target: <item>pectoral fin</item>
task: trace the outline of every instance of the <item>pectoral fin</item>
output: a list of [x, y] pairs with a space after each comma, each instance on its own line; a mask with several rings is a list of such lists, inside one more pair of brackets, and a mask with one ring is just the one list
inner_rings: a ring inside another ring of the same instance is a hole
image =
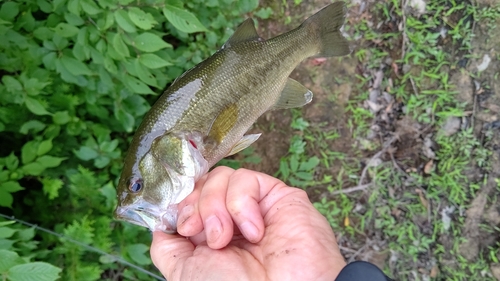
[[301, 107], [310, 102], [311, 102], [313, 95], [311, 91], [301, 84], [293, 79], [289, 78], [281, 94], [279, 99], [272, 109], [285, 109], [290, 108]]
[[215, 119], [212, 124], [207, 135], [208, 135], [208, 138], [220, 144], [228, 133], [234, 126], [238, 118], [238, 106], [235, 104], [230, 104], [225, 108], [223, 109]]
[[242, 138], [232, 149], [226, 156], [229, 156], [237, 153], [241, 151], [249, 146], [253, 143], [259, 138], [261, 134], [249, 134], [251, 135], [246, 135], [242, 137]]
[[250, 17], [238, 26], [234, 33], [223, 46], [222, 48], [230, 47], [242, 42], [251, 41], [262, 40], [257, 33], [253, 20]]

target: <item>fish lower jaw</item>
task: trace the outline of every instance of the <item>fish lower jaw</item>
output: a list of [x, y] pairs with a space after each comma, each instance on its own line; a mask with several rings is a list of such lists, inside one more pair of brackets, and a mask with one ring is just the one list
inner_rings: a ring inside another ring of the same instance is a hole
[[161, 231], [167, 233], [176, 233], [177, 215], [177, 204], [173, 204], [168, 206], [166, 210], [162, 212], [150, 212], [146, 210], [142, 209], [133, 208], [127, 207], [117, 207], [115, 214], [115, 219], [123, 220], [133, 224], [145, 227], [153, 231]]

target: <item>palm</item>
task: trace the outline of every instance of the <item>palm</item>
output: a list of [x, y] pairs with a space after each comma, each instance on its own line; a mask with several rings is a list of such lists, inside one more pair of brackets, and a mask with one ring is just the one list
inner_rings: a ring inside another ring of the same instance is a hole
[[[225, 247], [218, 249], [209, 246], [204, 238], [188, 240], [180, 235], [171, 235], [155, 232], [155, 241], [159, 236], [171, 238], [162, 240], [158, 243], [154, 242], [152, 248], [153, 259], [162, 272], [173, 273], [166, 276], [168, 280], [333, 280], [345, 263], [339, 253], [333, 232], [325, 219], [314, 208], [303, 191], [283, 185], [268, 194], [258, 203], [265, 227], [264, 234], [261, 240], [255, 243], [250, 242], [238, 233], [232, 236]], [[170, 264], [158, 265], [157, 247], [162, 248], [161, 253], [168, 253], [170, 257]], [[204, 229], [199, 236], [204, 237]]]

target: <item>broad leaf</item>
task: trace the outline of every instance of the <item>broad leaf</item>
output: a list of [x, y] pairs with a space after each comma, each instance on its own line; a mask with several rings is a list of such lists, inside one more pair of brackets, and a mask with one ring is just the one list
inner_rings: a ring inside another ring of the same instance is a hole
[[134, 33], [137, 31], [134, 25], [130, 19], [127, 13], [123, 10], [118, 10], [114, 12], [114, 17], [119, 27], [123, 29], [125, 31], [129, 33]]
[[16, 281], [49, 281], [58, 280], [61, 269], [50, 264], [43, 262], [33, 262], [28, 264], [17, 265], [10, 268], [7, 273], [9, 280]]
[[163, 67], [172, 65], [171, 63], [166, 61], [160, 57], [154, 54], [142, 54], [139, 58], [140, 63], [147, 67], [151, 69], [155, 69]]
[[129, 57], [130, 55], [128, 47], [126, 45], [123, 40], [120, 33], [116, 33], [113, 38], [113, 46], [116, 52], [122, 56], [123, 57]]
[[138, 27], [142, 29], [147, 30], [151, 29], [158, 22], [156, 22], [151, 14], [147, 13], [136, 7], [131, 7], [129, 8], [128, 9], [128, 15], [131, 21]]
[[87, 67], [87, 65], [71, 57], [66, 56], [62, 56], [59, 60], [60, 60], [63, 66], [72, 74], [76, 76], [81, 75], [92, 75], [92, 74], [91, 70]]
[[25, 104], [28, 109], [33, 113], [37, 115], [51, 115], [51, 113], [47, 111], [40, 101], [37, 100], [37, 99], [30, 97], [26, 97], [25, 100]]
[[181, 31], [188, 33], [208, 31], [201, 23], [196, 17], [196, 16], [189, 12], [184, 9], [169, 5], [164, 5], [163, 12], [168, 21], [175, 27]]
[[60, 23], [54, 28], [54, 32], [58, 35], [62, 37], [71, 37], [77, 35], [79, 31], [79, 29], [73, 25], [72, 25], [65, 23]]
[[158, 36], [152, 33], [148, 32], [145, 32], [141, 34], [137, 36], [136, 36], [133, 42], [136, 48], [142, 51], [149, 52], [154, 52], [162, 49], [168, 47], [172, 47], [172, 46], [164, 41]]

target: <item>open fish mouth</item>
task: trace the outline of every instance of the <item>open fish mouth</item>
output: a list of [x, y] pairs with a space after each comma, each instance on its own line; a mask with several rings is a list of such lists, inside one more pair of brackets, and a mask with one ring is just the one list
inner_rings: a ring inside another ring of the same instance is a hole
[[133, 206], [128, 206], [124, 207], [118, 206], [115, 211], [115, 219], [123, 220], [140, 226], [146, 227], [153, 231], [162, 231], [168, 233], [176, 233], [177, 211], [177, 204], [175, 204], [170, 206], [164, 211], [147, 209], [143, 207]]

